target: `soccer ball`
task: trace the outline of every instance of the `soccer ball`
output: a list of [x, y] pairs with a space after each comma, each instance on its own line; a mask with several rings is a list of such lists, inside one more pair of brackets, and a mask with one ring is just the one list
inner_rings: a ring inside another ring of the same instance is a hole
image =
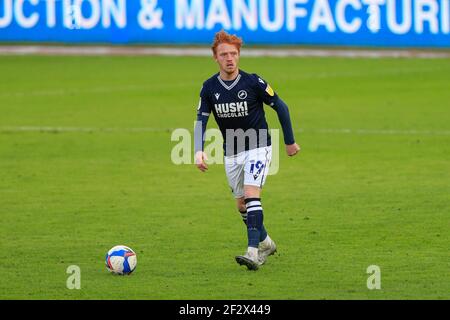
[[107, 269], [114, 274], [125, 275], [131, 274], [135, 269], [137, 264], [137, 260], [136, 253], [130, 248], [121, 244], [110, 249], [106, 255], [105, 261]]

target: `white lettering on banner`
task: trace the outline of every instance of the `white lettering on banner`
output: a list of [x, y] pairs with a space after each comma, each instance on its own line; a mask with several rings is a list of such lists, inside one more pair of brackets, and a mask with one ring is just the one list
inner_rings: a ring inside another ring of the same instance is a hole
[[228, 10], [224, 0], [213, 0], [211, 3], [206, 21], [206, 29], [213, 29], [218, 22], [225, 29], [231, 29], [231, 22]]
[[203, 0], [195, 0], [191, 1], [191, 6], [189, 7], [188, 0], [176, 0], [176, 15], [175, 19], [176, 23], [176, 28], [181, 29], [185, 28], [189, 30], [195, 28], [199, 29], [203, 29], [204, 25], [204, 4]]
[[3, 3], [3, 17], [0, 16], [0, 28], [4, 28], [10, 25], [13, 19], [12, 0], [4, 0]]
[[431, 34], [437, 34], [439, 29], [438, 24], [438, 6], [437, 1], [433, 0], [415, 0], [415, 31], [420, 34], [424, 32], [424, 22], [428, 22]]
[[140, 5], [129, 7], [137, 12], [126, 12], [131, 1], [120, 0], [0, 0], [0, 29], [7, 28], [16, 23], [19, 28], [28, 29], [40, 27], [78, 29], [110, 28], [114, 26], [123, 29], [127, 27], [128, 19], [132, 16], [140, 28], [147, 30], [160, 29], [164, 28], [163, 14], [167, 11], [167, 23], [173, 23], [177, 30], [210, 30], [222, 28], [234, 32], [245, 30], [261, 32], [320, 32], [353, 34], [360, 31], [365, 24], [371, 33], [391, 33], [395, 35], [415, 34], [450, 35], [450, 0], [265, 0], [176, 0], [172, 2], [153, 0], [139, 0]]
[[402, 13], [400, 14], [401, 18], [399, 19], [403, 22], [399, 23], [397, 21], [397, 16], [398, 16], [396, 8], [396, 4], [397, 0], [387, 0], [387, 24], [390, 31], [396, 34], [404, 34], [410, 31], [412, 23], [412, 9], [411, 0], [400, 0], [402, 3]]
[[[101, 19], [102, 26], [105, 28], [110, 28], [113, 20], [118, 28], [125, 28], [127, 23], [126, 16], [126, 0], [63, 0], [63, 26], [69, 29], [92, 29], [98, 26]], [[55, 15], [55, 0], [47, 0], [47, 25], [50, 27], [54, 27], [56, 22]], [[83, 15], [83, 8], [89, 8], [90, 16]]]
[[80, 29], [82, 28], [81, 23], [81, 7], [76, 5], [72, 5], [67, 11], [68, 19], [70, 19], [70, 25], [67, 27], [70, 29]]
[[328, 32], [332, 32], [336, 31], [336, 26], [334, 22], [332, 13], [329, 4], [328, 0], [315, 0], [313, 8], [311, 15], [310, 21], [308, 29], [314, 33], [320, 26], [325, 26]]
[[76, 23], [79, 19], [78, 13], [73, 6], [72, 0], [64, 0], [63, 3], [63, 23], [64, 27], [69, 29], [73, 29], [74, 25], [74, 19]]
[[56, 0], [47, 0], [46, 3], [46, 21], [47, 25], [49, 28], [53, 28], [56, 24], [56, 15], [55, 4]]
[[142, 28], [147, 30], [156, 29], [162, 29], [164, 26], [162, 19], [163, 12], [161, 8], [157, 8], [158, 0], [141, 0], [141, 9], [138, 15], [138, 20], [139, 24]]
[[297, 4], [304, 4], [308, 2], [308, 0], [287, 0], [287, 30], [290, 31], [295, 31], [296, 29], [296, 19], [298, 18], [302, 18], [307, 16], [307, 10], [304, 8], [297, 7]]
[[[24, 14], [23, 10], [24, 0], [16, 0], [14, 4], [14, 14], [17, 22], [21, 27], [26, 28], [33, 28], [37, 24], [39, 19], [39, 15], [37, 12], [33, 12], [30, 16], [26, 17]], [[38, 5], [39, 1], [40, 0], [28, 0], [28, 2], [34, 6]]]
[[381, 19], [380, 6], [385, 4], [385, 0], [363, 0], [364, 4], [368, 5], [367, 12], [369, 15], [369, 17], [367, 21], [367, 26], [369, 30], [373, 33], [377, 33], [381, 28]]
[[[427, 26], [431, 33], [438, 33], [440, 26], [442, 34], [450, 34], [450, 0], [414, 0], [414, 11], [412, 7], [412, 0], [338, 0], [333, 3], [327, 0], [232, 0], [228, 3], [224, 0], [176, 0], [175, 14], [176, 28], [181, 29], [205, 29], [210, 30], [217, 27], [239, 31], [245, 27], [250, 30], [255, 30], [259, 28], [267, 32], [277, 32], [285, 28], [290, 32], [298, 31], [298, 24], [301, 19], [308, 19], [308, 30], [314, 32], [323, 27], [329, 32], [340, 31], [349, 34], [358, 33], [364, 21], [371, 33], [379, 33], [382, 27], [395, 34], [405, 34], [411, 31], [413, 20], [415, 24], [415, 32], [422, 33]], [[368, 14], [367, 20], [363, 21], [362, 16], [364, 10]], [[311, 4], [311, 13], [307, 8], [307, 4]]]
[[99, 21], [100, 21], [101, 13], [99, 0], [75, 0], [75, 5], [80, 8], [81, 8], [81, 4], [86, 1], [88, 2], [91, 8], [91, 16], [89, 17], [84, 17], [83, 14], [82, 10], [80, 10], [80, 18], [79, 23], [82, 29], [91, 29], [98, 25]]
[[275, 20], [271, 21], [269, 15], [269, 9], [268, 0], [260, 0], [261, 7], [260, 8], [260, 20], [262, 28], [266, 31], [271, 32], [275, 32], [280, 30], [283, 26], [285, 18], [284, 15], [284, 0], [275, 0], [274, 7], [275, 10], [274, 15], [274, 19]]
[[[64, 18], [64, 27], [71, 29], [92, 29], [99, 23], [101, 14], [100, 5], [99, 0], [64, 0], [63, 6]], [[89, 4], [91, 11], [90, 17], [83, 16], [82, 7], [83, 2], [85, 5]]]
[[349, 5], [356, 10], [361, 10], [362, 6], [359, 0], [339, 0], [336, 6], [336, 22], [340, 30], [344, 32], [349, 34], [357, 32], [360, 28], [362, 24], [361, 18], [354, 17], [351, 22], [346, 20], [346, 10]]
[[441, 28], [443, 33], [446, 34], [450, 34], [450, 0], [441, 0], [441, 9], [440, 7], [441, 13]]
[[103, 0], [102, 13], [102, 24], [104, 28], [109, 28], [111, 25], [111, 18], [113, 18], [118, 28], [125, 28], [127, 24], [126, 13], [126, 0], [118, 0], [117, 5], [114, 0]]
[[233, 28], [238, 30], [242, 28], [242, 21], [244, 20], [249, 30], [257, 30], [258, 25], [257, 6], [257, 0], [249, 0], [247, 7], [245, 0], [235, 0], [233, 8]]

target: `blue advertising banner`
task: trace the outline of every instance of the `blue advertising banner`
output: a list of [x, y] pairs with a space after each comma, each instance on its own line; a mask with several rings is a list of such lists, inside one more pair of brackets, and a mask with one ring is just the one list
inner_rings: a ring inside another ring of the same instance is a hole
[[215, 32], [223, 29], [243, 37], [246, 43], [255, 44], [289, 44], [400, 47], [450, 47], [450, 0], [0, 0], [0, 41], [13, 42], [111, 43], [116, 44], [210, 44]]

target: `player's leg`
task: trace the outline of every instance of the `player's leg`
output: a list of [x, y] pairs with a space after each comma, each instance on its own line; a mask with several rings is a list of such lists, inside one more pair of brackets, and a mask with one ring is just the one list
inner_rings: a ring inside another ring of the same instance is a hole
[[[246, 214], [246, 210], [244, 192], [244, 167], [245, 163], [244, 160], [245, 158], [243, 154], [239, 156], [225, 157], [225, 170], [229, 185], [235, 198], [238, 209], [241, 213], [243, 220]], [[236, 257], [236, 260], [240, 265], [245, 264], [249, 269], [254, 270], [258, 269], [259, 262], [258, 258], [257, 253], [251, 257], [246, 253], [245, 255]]]
[[[237, 208], [246, 227], [247, 229], [247, 209], [245, 201], [245, 195], [244, 197], [238, 198], [236, 200], [236, 204]], [[260, 235], [260, 242], [267, 238], [267, 232], [265, 229], [264, 225], [263, 223]]]
[[237, 156], [224, 157], [224, 165], [225, 171], [229, 186], [237, 202], [238, 210], [241, 209], [239, 205], [239, 199], [244, 198], [243, 182], [244, 180], [244, 159], [242, 155], [235, 155]]
[[[272, 151], [271, 146], [255, 149], [250, 151], [244, 175], [244, 194], [247, 204], [247, 218], [249, 222], [252, 218], [254, 220], [259, 231], [259, 245], [258, 256], [261, 264], [265, 263], [268, 256], [274, 254], [276, 251], [276, 247], [275, 242], [271, 239], [266, 230], [264, 224], [264, 220], [263, 207], [261, 203], [261, 191], [265, 183], [269, 170], [271, 159], [271, 155]], [[256, 217], [248, 217], [256, 215]]]
[[[244, 171], [244, 194], [247, 213], [247, 224], [248, 246], [247, 253], [243, 256], [235, 257], [239, 264], [244, 264], [250, 269], [257, 269], [257, 267], [265, 262], [266, 257], [266, 251], [260, 252], [260, 244], [266, 244], [270, 239], [264, 226], [263, 221], [263, 212], [260, 195], [262, 187], [265, 181], [268, 171], [268, 167], [270, 163], [271, 151], [271, 147], [264, 147], [248, 151], [245, 162]], [[259, 257], [262, 252], [262, 258]]]
[[245, 202], [245, 197], [239, 197], [241, 198], [236, 198], [236, 205], [238, 210], [245, 225], [247, 226], [247, 212]]
[[259, 264], [264, 264], [268, 256], [273, 255], [276, 251], [276, 244], [269, 236], [264, 226], [264, 220], [263, 207], [261, 201], [261, 188], [253, 185], [244, 185], [244, 189], [245, 201], [247, 209], [247, 220], [248, 230], [249, 246], [253, 247], [257, 244]]
[[[246, 227], [247, 227], [247, 209], [245, 201], [245, 195], [244, 197], [238, 198], [236, 198], [236, 204], [237, 208]], [[262, 242], [267, 236], [267, 232], [264, 226], [264, 223], [263, 223], [260, 235], [260, 242]]]
[[241, 265], [246, 265], [250, 270], [254, 270], [258, 269], [259, 265], [262, 264], [259, 258], [259, 245], [262, 232], [263, 221], [262, 208], [260, 200], [260, 188], [252, 185], [244, 185], [244, 194], [245, 200], [244, 200], [247, 212], [247, 228], [248, 244], [247, 251], [244, 255], [236, 257], [236, 261]]
[[254, 248], [257, 250], [259, 246], [259, 242], [262, 240], [261, 237], [265, 238], [266, 234], [265, 228], [263, 232], [263, 214], [260, 196], [261, 190], [259, 187], [252, 185], [244, 185], [244, 192], [245, 202], [247, 213], [248, 246], [250, 251]]
[[[261, 188], [258, 187], [253, 185], [245, 185], [244, 188], [244, 203], [246, 211], [246, 219], [248, 216], [248, 214], [247, 209], [248, 205], [251, 201], [255, 201], [257, 202], [252, 202], [253, 205], [260, 205], [262, 210], [261, 199]], [[267, 236], [267, 232], [264, 225], [263, 216], [262, 217], [262, 224], [260, 228], [260, 231], [259, 242], [262, 242]]]
[[239, 156], [225, 157], [225, 170], [229, 185], [234, 196], [235, 197], [237, 210], [238, 210], [246, 227], [247, 225], [247, 212], [245, 203], [244, 190], [244, 159], [243, 154]]

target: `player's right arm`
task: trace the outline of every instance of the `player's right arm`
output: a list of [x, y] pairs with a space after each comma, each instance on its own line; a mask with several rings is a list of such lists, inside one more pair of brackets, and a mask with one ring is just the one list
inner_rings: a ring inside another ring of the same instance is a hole
[[211, 111], [211, 106], [208, 98], [206, 94], [205, 85], [203, 87], [200, 93], [200, 97], [199, 104], [197, 110], [197, 116], [195, 124], [194, 133], [195, 162], [197, 168], [203, 172], [209, 168], [206, 163], [207, 157], [204, 151], [204, 138], [206, 130], [207, 125]]

